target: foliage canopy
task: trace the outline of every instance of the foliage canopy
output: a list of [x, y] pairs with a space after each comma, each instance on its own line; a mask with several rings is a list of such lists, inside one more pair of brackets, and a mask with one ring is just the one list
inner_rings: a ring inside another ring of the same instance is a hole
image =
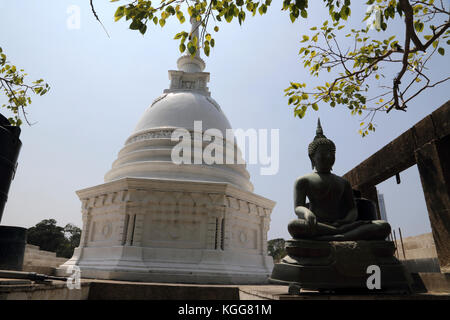
[[[366, 24], [362, 29], [353, 29], [344, 36], [340, 34], [351, 14], [351, 0], [322, 0], [329, 13], [329, 19], [310, 29], [311, 34], [302, 34], [299, 54], [304, 67], [309, 70], [311, 75], [317, 77], [324, 72], [333, 72], [337, 75], [333, 80], [308, 89], [307, 84], [291, 81], [285, 92], [289, 105], [293, 106], [295, 116], [303, 118], [309, 107], [317, 111], [320, 103], [326, 103], [333, 107], [340, 105], [347, 107], [353, 115], [365, 115], [361, 125], [360, 135], [364, 136], [375, 130], [374, 117], [377, 111], [389, 112], [394, 109], [406, 111], [408, 103], [425, 90], [447, 81], [450, 77], [433, 82], [427, 74], [426, 64], [435, 53], [445, 55], [445, 46], [450, 44], [449, 40], [445, 41], [450, 35], [450, 13], [443, 1], [426, 0], [422, 1], [408, 0], [370, 0], [365, 3], [368, 7], [364, 20]], [[126, 4], [120, 5], [115, 12], [115, 20], [125, 19], [130, 22], [129, 28], [145, 35], [148, 25], [152, 24], [164, 27], [167, 21], [174, 17], [181, 23], [192, 19], [199, 22], [201, 30], [199, 38], [192, 37], [193, 30], [179, 32], [173, 38], [179, 42], [179, 52], [194, 55], [201, 49], [208, 57], [215, 44], [214, 34], [219, 31], [219, 24], [224, 21], [230, 23], [235, 20], [242, 25], [248, 15], [263, 15], [267, 13], [272, 4], [272, 0], [167, 0], [155, 1], [139, 0], [125, 0]], [[281, 10], [286, 11], [292, 23], [308, 17], [308, 0], [282, 0]], [[395, 18], [403, 19], [403, 30], [395, 32], [404, 34], [404, 40], [401, 44], [396, 36], [387, 37], [385, 32]], [[387, 69], [397, 68], [398, 72], [393, 79], [386, 79], [383, 70]], [[344, 37], [354, 37], [354, 45], [348, 48], [341, 46]], [[383, 39], [379, 40], [369, 34], [370, 29], [375, 29]], [[362, 6], [358, 1], [353, 1], [354, 5]], [[377, 90], [369, 89], [375, 83]]]

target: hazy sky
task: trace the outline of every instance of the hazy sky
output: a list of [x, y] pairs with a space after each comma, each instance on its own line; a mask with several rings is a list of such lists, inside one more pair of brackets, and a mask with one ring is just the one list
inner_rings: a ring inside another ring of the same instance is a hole
[[[0, 45], [13, 63], [25, 69], [31, 81], [43, 77], [51, 86], [51, 91], [43, 97], [35, 97], [29, 111], [29, 120], [37, 123], [32, 126], [23, 125], [21, 138], [23, 145], [20, 155], [18, 171], [11, 187], [2, 224], [29, 227], [46, 218], [55, 218], [60, 226], [70, 222], [81, 226], [80, 202], [74, 191], [103, 183], [103, 178], [146, 108], [169, 84], [167, 71], [176, 69], [176, 61], [179, 56], [178, 42], [172, 39], [174, 34], [189, 27], [174, 20], [163, 28], [150, 26], [145, 36], [130, 30], [124, 21], [113, 23], [114, 10], [121, 2], [94, 1], [98, 13], [112, 38], [107, 36], [90, 11], [89, 1], [61, 0], [0, 0]], [[248, 18], [241, 28], [237, 23], [221, 24], [211, 56], [204, 59], [211, 76], [209, 87], [213, 98], [218, 102], [234, 128], [280, 129], [280, 169], [277, 175], [261, 176], [259, 165], [248, 165], [255, 192], [277, 202], [272, 214], [268, 238], [289, 238], [286, 225], [293, 217], [293, 183], [296, 178], [312, 171], [306, 148], [314, 136], [318, 115], [321, 120], [325, 135], [334, 140], [337, 150], [334, 172], [341, 176], [443, 104], [448, 98], [449, 83], [428, 91], [409, 105], [408, 111], [377, 115], [377, 132], [363, 139], [358, 134], [360, 118], [350, 115], [348, 109], [321, 104], [318, 112], [310, 111], [304, 119], [295, 118], [283, 94], [290, 81], [317, 83], [302, 66], [298, 54], [302, 32], [319, 23], [326, 14], [321, 1], [310, 1], [309, 18], [292, 24], [287, 13], [280, 11], [281, 2], [274, 1], [267, 16]], [[402, 183], [398, 186], [393, 177], [377, 187], [384, 194], [389, 222], [396, 228], [401, 227], [404, 237], [431, 231], [418, 171], [415, 166], [401, 173]], [[435, 80], [449, 71], [448, 57], [437, 55], [429, 65], [429, 72]], [[81, 7], [81, 29], [72, 30], [67, 27], [68, 9], [72, 4]], [[353, 6], [353, 26], [363, 27], [362, 18], [366, 8]]]

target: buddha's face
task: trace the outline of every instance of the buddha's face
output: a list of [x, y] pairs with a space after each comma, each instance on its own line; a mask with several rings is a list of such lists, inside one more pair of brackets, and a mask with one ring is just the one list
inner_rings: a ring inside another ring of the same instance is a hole
[[322, 173], [328, 173], [330, 172], [335, 161], [335, 156], [333, 151], [331, 147], [327, 145], [322, 144], [317, 147], [317, 148], [315, 152], [312, 157], [312, 163], [314, 167], [315, 167], [317, 172]]

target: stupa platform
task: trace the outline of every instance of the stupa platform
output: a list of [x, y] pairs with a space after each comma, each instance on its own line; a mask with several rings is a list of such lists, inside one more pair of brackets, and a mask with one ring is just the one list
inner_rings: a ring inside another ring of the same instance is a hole
[[80, 245], [75, 251], [73, 257], [57, 269], [57, 276], [67, 276], [74, 266], [80, 268], [82, 278], [159, 282], [196, 283], [211, 284], [266, 284], [273, 267], [273, 260], [267, 253], [267, 232], [269, 227], [271, 211], [275, 203], [251, 192], [242, 190], [227, 183], [129, 178], [124, 178], [76, 192], [82, 201], [83, 229]]

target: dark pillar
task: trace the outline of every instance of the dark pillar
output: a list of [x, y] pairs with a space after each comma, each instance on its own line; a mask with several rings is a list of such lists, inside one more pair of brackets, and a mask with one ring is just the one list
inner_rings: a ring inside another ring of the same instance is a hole
[[439, 140], [435, 140], [425, 144], [415, 152], [415, 155], [425, 197], [434, 240], [442, 273], [450, 273], [450, 170], [450, 136], [447, 136]]
[[381, 216], [378, 201], [378, 195], [377, 191], [376, 186], [372, 185], [365, 185], [358, 188], [358, 189], [361, 193], [361, 197], [364, 198], [368, 199], [374, 202], [376, 207], [377, 213], [377, 219], [381, 219]]

